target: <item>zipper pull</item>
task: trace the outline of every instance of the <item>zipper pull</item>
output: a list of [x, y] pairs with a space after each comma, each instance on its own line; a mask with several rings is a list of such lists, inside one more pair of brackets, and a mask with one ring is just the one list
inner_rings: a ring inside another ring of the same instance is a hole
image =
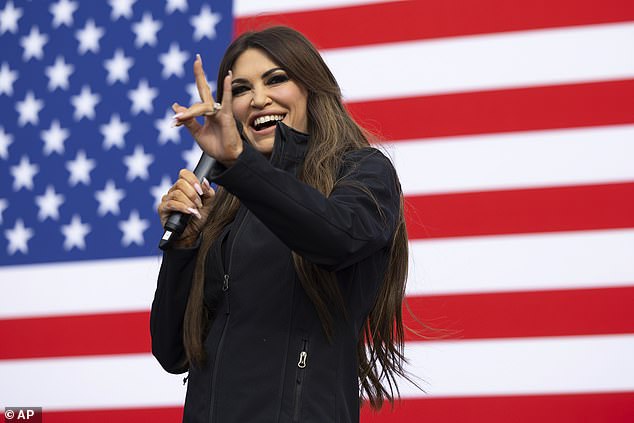
[[189, 375], [187, 376], [183, 379], [183, 385], [186, 385], [187, 381], [189, 377]]
[[223, 285], [222, 287], [222, 291], [227, 291], [229, 287], [229, 274], [225, 274], [224, 277]]
[[298, 367], [303, 369], [304, 368], [306, 367], [307, 353], [306, 351], [301, 351], [299, 357]]

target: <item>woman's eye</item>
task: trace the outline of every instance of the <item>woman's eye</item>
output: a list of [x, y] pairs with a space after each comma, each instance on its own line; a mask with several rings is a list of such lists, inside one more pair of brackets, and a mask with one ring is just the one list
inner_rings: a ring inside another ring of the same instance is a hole
[[277, 84], [285, 82], [289, 80], [289, 77], [285, 74], [277, 74], [273, 76], [268, 80], [269, 85], [270, 84]]
[[249, 88], [245, 86], [236, 86], [232, 87], [232, 95], [235, 96], [239, 95], [249, 90]]

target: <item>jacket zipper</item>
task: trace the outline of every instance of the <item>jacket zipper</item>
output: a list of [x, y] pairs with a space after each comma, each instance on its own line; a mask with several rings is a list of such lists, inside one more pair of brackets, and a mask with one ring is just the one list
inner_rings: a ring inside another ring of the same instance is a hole
[[293, 417], [292, 422], [299, 422], [301, 407], [301, 402], [302, 390], [304, 383], [305, 374], [305, 370], [307, 365], [308, 353], [308, 339], [302, 339], [302, 346], [301, 350], [299, 354], [299, 359], [297, 364], [298, 370], [297, 369], [296, 385], [294, 403]]
[[222, 290], [224, 292], [226, 305], [225, 320], [216, 352], [212, 380], [212, 388], [209, 421], [210, 423], [214, 421], [214, 417], [216, 394], [218, 390], [217, 383], [217, 377], [220, 359], [223, 347], [226, 330], [228, 326], [230, 315], [230, 306], [229, 287], [231, 266], [233, 255], [233, 251], [240, 232], [248, 214], [248, 210], [247, 210], [241, 220], [234, 236], [229, 254], [228, 271], [224, 271]]

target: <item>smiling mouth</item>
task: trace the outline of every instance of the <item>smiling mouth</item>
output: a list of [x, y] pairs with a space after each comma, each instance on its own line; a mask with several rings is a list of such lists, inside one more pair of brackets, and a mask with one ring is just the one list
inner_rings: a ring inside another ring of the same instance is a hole
[[253, 120], [251, 127], [257, 131], [258, 131], [274, 126], [279, 121], [284, 119], [285, 115], [268, 115], [264, 116], [261, 116]]

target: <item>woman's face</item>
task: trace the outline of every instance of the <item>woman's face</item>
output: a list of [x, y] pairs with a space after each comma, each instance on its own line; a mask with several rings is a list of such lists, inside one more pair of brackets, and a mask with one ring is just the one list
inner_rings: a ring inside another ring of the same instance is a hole
[[271, 60], [268, 56], [258, 49], [251, 48], [246, 50], [238, 57], [233, 66], [232, 92], [233, 96], [232, 108], [235, 117], [243, 124], [245, 133], [257, 150], [264, 154], [269, 155], [272, 151], [274, 142], [275, 122], [280, 120], [288, 126], [302, 132], [307, 132], [307, 91], [289, 78], [285, 70]]

